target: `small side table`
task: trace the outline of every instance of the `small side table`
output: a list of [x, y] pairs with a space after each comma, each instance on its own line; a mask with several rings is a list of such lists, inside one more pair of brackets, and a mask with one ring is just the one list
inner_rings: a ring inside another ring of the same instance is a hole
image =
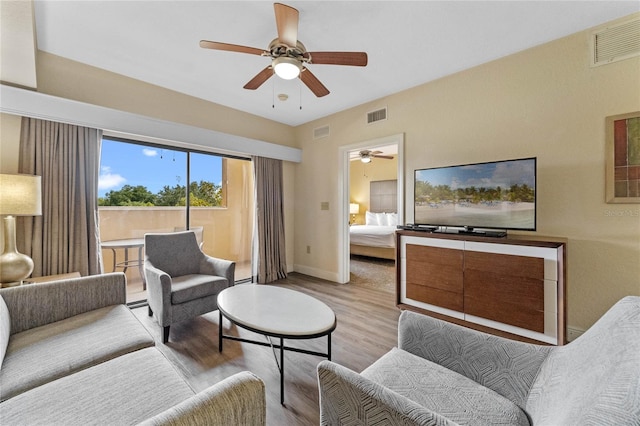
[[[111, 249], [113, 253], [113, 271], [120, 267], [123, 268], [123, 272], [125, 273], [129, 267], [137, 267], [143, 284], [143, 290], [146, 290], [146, 281], [143, 268], [144, 264], [143, 254], [144, 242], [144, 238], [135, 238], [129, 239], [103, 241], [101, 243], [101, 249]], [[116, 262], [116, 249], [124, 249], [124, 260], [120, 262]], [[134, 249], [138, 248], [138, 259], [129, 260], [129, 249]]]

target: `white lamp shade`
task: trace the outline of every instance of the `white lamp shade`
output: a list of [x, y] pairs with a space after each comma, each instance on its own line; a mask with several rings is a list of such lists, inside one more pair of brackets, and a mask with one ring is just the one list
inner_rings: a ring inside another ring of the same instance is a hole
[[25, 216], [36, 216], [42, 214], [41, 189], [41, 177], [37, 176], [22, 174], [0, 174], [0, 215]]
[[357, 203], [350, 203], [349, 212], [351, 214], [358, 214], [359, 212], [359, 204]]

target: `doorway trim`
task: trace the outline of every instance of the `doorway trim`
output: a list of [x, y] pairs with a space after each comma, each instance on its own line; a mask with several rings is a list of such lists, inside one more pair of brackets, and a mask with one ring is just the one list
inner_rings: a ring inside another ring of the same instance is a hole
[[380, 138], [363, 141], [348, 145], [339, 147], [339, 174], [338, 178], [339, 186], [339, 215], [338, 250], [338, 282], [342, 284], [350, 282], [350, 273], [349, 228], [350, 163], [349, 156], [351, 152], [391, 145], [397, 145], [397, 202], [398, 224], [404, 224], [405, 189], [404, 180], [404, 133], [400, 133]]

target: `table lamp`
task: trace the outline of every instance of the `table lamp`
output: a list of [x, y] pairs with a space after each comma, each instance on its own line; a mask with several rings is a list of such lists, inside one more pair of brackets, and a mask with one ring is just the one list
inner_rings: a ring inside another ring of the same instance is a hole
[[34, 265], [32, 259], [28, 256], [18, 252], [16, 246], [16, 221], [15, 216], [34, 216], [42, 214], [41, 191], [41, 177], [23, 174], [0, 174], [0, 215], [4, 216], [4, 251], [0, 256], [0, 282], [2, 286], [18, 284], [32, 273]]
[[351, 224], [355, 223], [355, 215], [359, 213], [359, 204], [357, 203], [350, 203], [349, 208], [349, 212], [352, 216]]

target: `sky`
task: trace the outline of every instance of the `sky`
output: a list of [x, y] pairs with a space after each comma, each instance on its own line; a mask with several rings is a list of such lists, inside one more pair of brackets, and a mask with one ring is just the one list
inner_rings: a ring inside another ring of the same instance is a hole
[[[185, 152], [109, 140], [105, 138], [102, 143], [99, 183], [99, 197], [104, 197], [108, 191], [121, 189], [125, 185], [135, 186], [140, 185], [144, 186], [153, 193], [157, 193], [165, 186], [173, 187], [178, 184], [186, 185], [186, 174], [187, 153]], [[196, 153], [192, 153], [191, 158], [191, 181], [208, 181], [220, 185], [222, 178], [222, 164], [221, 157]]]
[[433, 185], [446, 185], [453, 189], [462, 188], [473, 186], [478, 187], [498, 187], [507, 188], [514, 184], [526, 184], [531, 187], [535, 187], [535, 159], [524, 159], [522, 160], [513, 160], [502, 162], [497, 162], [451, 167], [446, 167], [420, 170], [416, 170], [416, 180], [429, 182]]

